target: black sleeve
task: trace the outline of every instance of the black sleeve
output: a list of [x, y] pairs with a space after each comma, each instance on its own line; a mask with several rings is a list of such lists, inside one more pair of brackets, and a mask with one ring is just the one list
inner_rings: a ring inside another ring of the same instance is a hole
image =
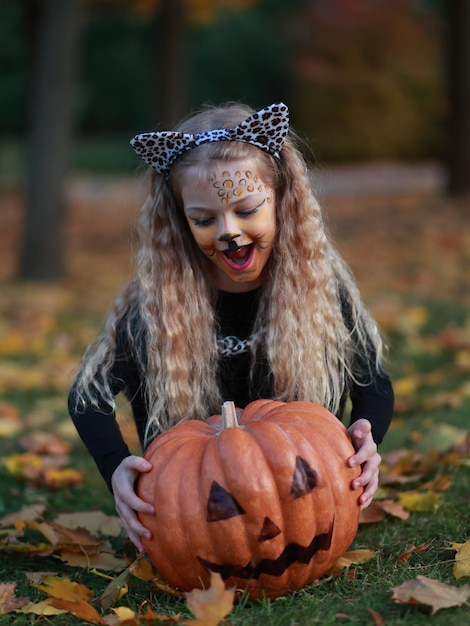
[[372, 381], [367, 384], [353, 384], [350, 393], [352, 405], [351, 418], [351, 424], [359, 419], [364, 418], [370, 420], [372, 427], [372, 435], [374, 440], [377, 445], [381, 443], [390, 425], [393, 413], [394, 401], [394, 395], [391, 381], [385, 372], [381, 370]]
[[[359, 419], [364, 418], [370, 421], [372, 428], [372, 435], [377, 446], [381, 443], [390, 425], [393, 413], [394, 403], [394, 395], [391, 381], [381, 366], [377, 372], [376, 361], [376, 353], [371, 343], [367, 346], [356, 345], [357, 350], [354, 357], [353, 372], [355, 381], [350, 384], [349, 393], [352, 403], [351, 424]], [[344, 320], [354, 339], [356, 335], [352, 312], [352, 307], [344, 287], [340, 283], [339, 288], [339, 294]]]
[[[109, 405], [107, 401], [100, 397], [96, 397], [96, 403], [88, 402], [84, 405], [77, 400], [76, 382], [69, 393], [68, 404], [68, 409], [79, 435], [95, 462], [108, 487], [112, 491], [111, 478], [116, 468], [130, 453], [129, 449], [122, 436], [113, 407]], [[128, 396], [129, 388], [134, 388], [137, 383], [137, 366], [130, 350], [124, 329], [125, 324], [122, 320], [117, 329], [116, 350], [115, 361], [108, 375], [113, 396], [122, 391]]]
[[114, 471], [124, 458], [130, 455], [128, 447], [123, 438], [112, 407], [101, 402], [98, 408], [89, 403], [84, 407], [77, 406], [75, 389], [71, 389], [68, 401], [68, 409], [77, 430], [82, 440], [96, 464], [108, 487], [112, 492], [111, 479]]

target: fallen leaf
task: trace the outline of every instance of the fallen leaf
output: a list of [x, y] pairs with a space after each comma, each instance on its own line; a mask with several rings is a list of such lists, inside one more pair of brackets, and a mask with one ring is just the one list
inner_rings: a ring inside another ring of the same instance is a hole
[[106, 625], [107, 626], [119, 626], [124, 623], [128, 626], [137, 626], [137, 614], [133, 610], [128, 607], [115, 607], [111, 609], [115, 615], [106, 615], [103, 619]]
[[82, 471], [72, 468], [59, 469], [53, 468], [46, 468], [42, 474], [42, 484], [47, 488], [55, 490], [71, 486], [82, 486], [84, 479], [84, 475]]
[[41, 583], [45, 578], [53, 577], [57, 577], [57, 572], [47, 571], [35, 571], [33, 572], [23, 572], [26, 578], [30, 583], [37, 584]]
[[34, 614], [40, 616], [50, 616], [63, 614], [68, 612], [68, 611], [54, 607], [51, 603], [53, 600], [51, 597], [46, 599], [35, 603], [30, 602], [21, 608], [19, 612], [27, 614]]
[[10, 514], [0, 519], [0, 528], [8, 527], [14, 524], [16, 520], [28, 521], [32, 521], [41, 517], [45, 510], [46, 506], [42, 504], [34, 504], [32, 505], [23, 506], [18, 512]]
[[4, 401], [0, 401], [0, 438], [7, 438], [12, 437], [20, 432], [23, 428], [20, 417], [20, 411], [16, 405]]
[[70, 601], [76, 601], [80, 599], [88, 599], [93, 596], [93, 592], [83, 584], [75, 582], [63, 577], [47, 577], [42, 582], [42, 584], [33, 584], [34, 587], [44, 592], [50, 597], [62, 599]]
[[401, 554], [399, 556], [397, 559], [397, 563], [403, 564], [407, 563], [412, 554], [416, 552], [421, 552], [425, 550], [431, 546], [434, 540], [433, 541], [416, 546], [414, 543]]
[[0, 583], [0, 615], [4, 615], [17, 610], [29, 602], [29, 598], [23, 597], [17, 597], [15, 594], [16, 582], [7, 582], [5, 583]]
[[470, 586], [461, 587], [459, 588], [419, 575], [416, 579], [408, 581], [397, 587], [392, 588], [393, 594], [393, 598], [397, 603], [408, 604], [420, 604], [427, 605], [432, 607], [432, 614], [435, 614], [439, 609], [460, 606], [465, 603], [470, 596]]
[[347, 552], [341, 557], [337, 560], [334, 566], [332, 573], [336, 574], [344, 569], [353, 565], [362, 563], [375, 557], [376, 553], [373, 551], [366, 549], [361, 549]]
[[451, 543], [449, 549], [456, 551], [455, 560], [453, 571], [455, 578], [458, 579], [464, 576], [470, 576], [470, 539], [464, 543]]
[[[102, 609], [107, 610], [124, 596], [128, 591], [128, 580], [130, 576], [130, 566], [120, 574], [120, 575], [114, 578], [106, 576], [105, 577], [111, 580], [105, 589], [100, 595], [98, 599]], [[97, 575], [104, 576], [95, 570], [92, 571]]]
[[79, 618], [98, 625], [106, 624], [103, 619], [92, 605], [82, 599], [75, 601], [52, 598], [51, 603], [55, 608], [64, 610]]
[[85, 552], [72, 552], [66, 549], [58, 550], [54, 556], [66, 564], [72, 567], [78, 567], [84, 569], [88, 569], [93, 568], [105, 571], [112, 571], [119, 572], [128, 567], [128, 561], [115, 555], [110, 544], [103, 544], [103, 550], [93, 554], [88, 554]]
[[400, 519], [404, 521], [408, 519], [410, 515], [403, 507], [401, 503], [388, 499], [387, 499], [380, 502], [383, 509], [387, 514]]
[[192, 620], [184, 620], [183, 623], [192, 626], [217, 626], [231, 611], [233, 607], [235, 592], [235, 588], [227, 590], [220, 574], [211, 572], [211, 583], [209, 588], [204, 590], [196, 589], [185, 594], [186, 600], [188, 607], [196, 619]]
[[441, 498], [440, 495], [432, 491], [422, 492], [408, 492], [400, 493], [398, 496], [400, 502], [406, 510], [418, 512], [435, 512], [439, 507]]
[[374, 626], [382, 626], [385, 624], [384, 620], [380, 614], [381, 613], [379, 613], [373, 609], [369, 608], [368, 611], [371, 616]]
[[123, 530], [121, 521], [119, 517], [108, 515], [101, 511], [86, 511], [82, 512], [65, 513], [61, 514], [54, 519], [54, 522], [69, 529], [72, 529], [80, 527], [85, 528], [92, 533], [99, 533], [103, 535], [115, 537], [119, 536]]
[[69, 454], [72, 445], [54, 434], [49, 432], [37, 431], [24, 436], [20, 440], [21, 445], [29, 452], [37, 454], [47, 454], [60, 456]]
[[400, 519], [404, 521], [409, 518], [410, 514], [403, 508], [402, 504], [389, 499], [382, 500], [375, 500], [365, 509], [360, 512], [359, 523], [361, 524], [381, 522], [384, 518], [384, 513]]
[[129, 570], [132, 575], [142, 580], [149, 581], [153, 580], [156, 576], [154, 571], [152, 565], [149, 560], [142, 555], [141, 555], [130, 565]]

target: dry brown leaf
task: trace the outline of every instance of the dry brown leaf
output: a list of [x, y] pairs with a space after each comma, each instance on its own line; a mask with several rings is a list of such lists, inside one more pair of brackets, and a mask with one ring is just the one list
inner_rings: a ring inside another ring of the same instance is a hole
[[387, 514], [400, 519], [404, 521], [408, 519], [410, 515], [403, 507], [401, 503], [388, 499], [381, 501], [381, 505], [383, 509]]
[[4, 401], [0, 401], [0, 438], [7, 438], [12, 437], [19, 433], [23, 429], [23, 425], [21, 421], [19, 408], [15, 405]]
[[196, 589], [185, 594], [186, 600], [188, 607], [195, 617], [195, 620], [184, 620], [183, 624], [191, 626], [217, 626], [231, 611], [233, 607], [235, 593], [235, 589], [226, 589], [220, 574], [211, 572], [211, 583], [209, 588], [204, 590]]
[[95, 553], [79, 552], [73, 552], [66, 549], [59, 549], [54, 556], [71, 567], [78, 567], [84, 569], [94, 568], [99, 570], [120, 572], [129, 566], [128, 561], [115, 555], [111, 545], [107, 544], [103, 544], [103, 550]]
[[55, 456], [69, 455], [71, 448], [71, 444], [52, 433], [41, 431], [37, 431], [24, 436], [20, 440], [21, 445], [29, 452], [37, 454], [49, 454]]
[[83, 512], [63, 513], [53, 519], [55, 523], [60, 525], [69, 529], [81, 528], [85, 528], [92, 533], [99, 533], [103, 535], [115, 537], [119, 536], [122, 531], [122, 524], [119, 517], [108, 515], [101, 511], [87, 511]]
[[369, 607], [368, 611], [372, 619], [374, 626], [382, 626], [386, 623], [385, 622], [380, 613], [379, 613], [375, 610]]
[[384, 513], [400, 519], [404, 521], [409, 518], [409, 513], [405, 511], [401, 503], [396, 502], [390, 499], [383, 500], [375, 500], [365, 509], [360, 512], [359, 523], [361, 524], [381, 522], [384, 518]]
[[41, 517], [45, 510], [46, 506], [42, 504], [33, 504], [22, 507], [18, 512], [10, 514], [0, 519], [0, 528], [8, 527], [14, 525], [16, 520], [28, 521], [32, 521], [37, 519]]
[[451, 543], [449, 549], [456, 551], [454, 569], [453, 567], [453, 572], [456, 579], [466, 576], [470, 576], [470, 539], [464, 543]]
[[421, 552], [425, 550], [431, 546], [434, 540], [433, 541], [426, 543], [421, 544], [417, 546], [414, 543], [401, 554], [399, 556], [397, 559], [397, 563], [403, 564], [407, 563], [412, 554], [416, 552]]
[[420, 575], [416, 579], [408, 581], [397, 587], [392, 588], [393, 594], [393, 598], [397, 603], [408, 604], [418, 604], [427, 605], [432, 607], [432, 614], [443, 608], [447, 608], [464, 605], [470, 596], [470, 586], [461, 587], [459, 588]]
[[29, 603], [29, 598], [25, 597], [17, 597], [15, 594], [16, 582], [7, 582], [5, 583], [0, 583], [0, 615], [4, 615], [17, 610]]
[[384, 513], [383, 509], [380, 505], [380, 501], [374, 501], [365, 509], [360, 511], [359, 524], [376, 523], [383, 521], [384, 517]]

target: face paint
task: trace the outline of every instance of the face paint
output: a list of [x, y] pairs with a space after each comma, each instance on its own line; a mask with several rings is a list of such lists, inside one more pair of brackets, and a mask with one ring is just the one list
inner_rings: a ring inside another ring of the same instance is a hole
[[[221, 202], [227, 205], [232, 198], [241, 198], [244, 194], [256, 192], [269, 194], [270, 189], [259, 181], [257, 175], [250, 170], [243, 172], [236, 170], [232, 178], [230, 171], [224, 170], [221, 175], [223, 179], [214, 181], [213, 186], [217, 191], [217, 195], [221, 198]], [[270, 204], [272, 200], [271, 195], [268, 195], [267, 202]]]
[[263, 180], [253, 166], [253, 162], [233, 161], [228, 168], [227, 163], [217, 164], [208, 180], [201, 180], [197, 173], [189, 171], [185, 176], [181, 185], [181, 193], [185, 215], [194, 238], [201, 251], [211, 260], [215, 285], [220, 289], [228, 291], [247, 291], [261, 285], [265, 279], [265, 268], [273, 246], [276, 228], [275, 197], [274, 192]]

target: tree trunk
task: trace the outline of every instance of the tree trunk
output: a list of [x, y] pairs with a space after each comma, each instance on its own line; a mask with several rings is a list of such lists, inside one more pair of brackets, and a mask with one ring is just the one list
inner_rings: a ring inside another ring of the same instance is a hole
[[448, 164], [448, 192], [452, 195], [463, 195], [470, 192], [470, 2], [466, 0], [451, 0], [448, 4], [448, 68], [449, 102], [450, 106], [449, 117], [449, 137], [447, 158]]
[[20, 261], [19, 278], [26, 280], [59, 280], [65, 275], [64, 240], [63, 231], [65, 212], [64, 185], [68, 164], [73, 122], [74, 88], [78, 65], [82, 10], [81, 0], [44, 0], [37, 33], [32, 86], [30, 140], [27, 166], [26, 199], [23, 244]]
[[154, 25], [154, 66], [155, 70], [154, 89], [154, 95], [156, 122], [159, 129], [166, 130], [173, 128], [180, 118], [187, 114], [189, 105], [188, 64], [188, 54], [186, 22], [186, 10], [181, 0], [162, 0], [160, 10], [155, 18]]

